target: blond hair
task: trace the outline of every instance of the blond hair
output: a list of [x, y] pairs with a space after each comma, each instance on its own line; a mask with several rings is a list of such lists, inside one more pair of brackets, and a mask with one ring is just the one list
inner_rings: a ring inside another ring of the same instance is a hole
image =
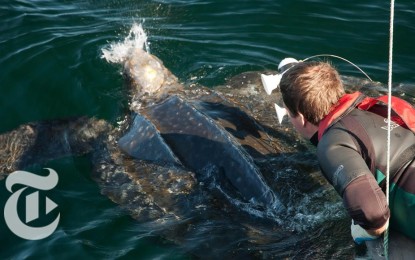
[[280, 87], [284, 103], [286, 107], [294, 116], [297, 116], [299, 112], [304, 116], [306, 120], [315, 125], [318, 125], [321, 120], [329, 113], [331, 109], [345, 93], [341, 79], [336, 69], [326, 62], [300, 62], [290, 69], [284, 74], [280, 83]]

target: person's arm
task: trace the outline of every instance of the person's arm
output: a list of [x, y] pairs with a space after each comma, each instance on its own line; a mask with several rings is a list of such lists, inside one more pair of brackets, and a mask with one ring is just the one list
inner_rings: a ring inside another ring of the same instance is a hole
[[389, 209], [386, 203], [386, 199], [384, 194], [378, 185], [372, 174], [366, 174], [356, 179], [347, 186], [343, 195], [343, 200], [349, 214], [353, 219], [353, 223], [351, 227], [351, 233], [354, 241], [358, 244], [360, 244], [365, 241], [375, 239], [381, 235], [385, 231], [388, 226], [389, 213]]
[[346, 188], [343, 194], [343, 202], [349, 214], [353, 219], [355, 224], [359, 225], [366, 230], [369, 234], [377, 236], [381, 234], [385, 231], [389, 217], [389, 209], [387, 204], [385, 195], [377, 183], [372, 174], [366, 174], [359, 177], [350, 183]]
[[354, 224], [358, 225], [370, 234], [378, 235], [384, 232], [389, 215], [389, 209], [386, 202], [386, 198], [358, 149], [356, 144], [347, 132], [340, 128], [330, 130], [330, 131], [320, 142], [318, 146], [317, 153], [321, 168], [326, 177], [332, 183], [336, 190], [343, 199], [344, 204], [350, 216], [354, 219]]
[[383, 234], [385, 232], [389, 225], [389, 221], [385, 221], [387, 222], [381, 227], [377, 229], [373, 230], [366, 230], [370, 235], [375, 236], [379, 236]]

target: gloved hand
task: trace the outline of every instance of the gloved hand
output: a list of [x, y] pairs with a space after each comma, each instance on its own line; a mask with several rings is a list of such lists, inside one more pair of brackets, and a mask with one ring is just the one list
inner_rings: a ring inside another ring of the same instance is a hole
[[365, 241], [373, 240], [378, 238], [377, 236], [373, 236], [367, 233], [368, 232], [359, 225], [355, 224], [354, 223], [352, 220], [351, 229], [351, 234], [355, 242], [360, 245], [361, 244]]

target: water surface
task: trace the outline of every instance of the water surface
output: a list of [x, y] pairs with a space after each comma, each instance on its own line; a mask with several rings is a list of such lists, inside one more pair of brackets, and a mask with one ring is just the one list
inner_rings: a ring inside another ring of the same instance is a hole
[[[101, 49], [126, 37], [133, 23], [141, 23], [147, 33], [150, 52], [159, 57], [170, 70], [186, 85], [199, 84], [213, 88], [241, 72], [275, 69], [280, 59], [290, 56], [300, 59], [320, 53], [332, 53], [346, 58], [357, 64], [376, 81], [387, 82], [389, 27], [389, 3], [376, 1], [349, 1], [345, 2], [269, 0], [252, 1], [208, 0], [173, 1], [139, 0], [97, 1], [5, 0], [0, 7], [0, 111], [1, 118], [0, 131], [4, 132], [31, 121], [89, 115], [115, 122], [123, 116], [127, 108], [127, 100], [120, 68], [107, 63], [101, 57]], [[101, 194], [99, 188], [90, 177], [91, 168], [88, 157], [65, 158], [32, 168], [39, 173], [43, 167], [52, 167], [59, 173], [60, 181], [54, 192], [62, 217], [58, 230], [49, 238], [39, 241], [26, 241], [17, 237], [5, 226], [4, 219], [0, 220], [0, 255], [4, 258], [68, 258], [72, 257], [93, 258], [192, 258], [200, 248], [192, 248], [191, 242], [184, 247], [137, 222]], [[261, 244], [269, 256], [314, 257], [318, 255], [347, 258], [352, 258], [355, 250], [347, 237], [348, 221], [341, 209], [338, 198], [333, 197], [333, 201], [314, 206], [315, 210], [296, 209], [297, 219], [293, 219], [295, 234], [291, 237], [282, 234], [283, 239]], [[393, 78], [395, 83], [415, 84], [415, 77], [412, 70], [415, 66], [411, 47], [415, 44], [414, 1], [405, 1], [396, 3]], [[206, 229], [215, 231], [210, 239], [233, 231], [228, 221], [212, 229], [206, 221]], [[360, 73], [348, 64], [332, 60], [343, 74], [362, 77]], [[306, 201], [322, 194], [299, 194], [297, 204], [311, 205]], [[4, 205], [9, 193], [0, 181], [0, 205]], [[311, 243], [313, 239], [332, 241], [330, 247]], [[242, 247], [230, 245], [215, 248], [219, 252]], [[309, 239], [300, 239], [302, 230], [307, 230]], [[319, 206], [324, 214], [334, 214], [331, 218], [316, 213]], [[200, 245], [204, 239], [202, 234], [192, 245]], [[330, 235], [342, 234], [343, 239], [330, 239]], [[292, 180], [285, 176], [288, 186]]]

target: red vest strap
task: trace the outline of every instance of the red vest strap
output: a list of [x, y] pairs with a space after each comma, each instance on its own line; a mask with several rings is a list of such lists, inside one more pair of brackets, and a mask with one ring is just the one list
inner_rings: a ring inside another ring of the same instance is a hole
[[[392, 96], [391, 99], [391, 109], [397, 113], [401, 119], [405, 122], [406, 126], [414, 132], [415, 132], [415, 109], [407, 102], [406, 101], [396, 97]], [[378, 100], [386, 104], [388, 104], [388, 96], [386, 95], [378, 98]]]
[[[415, 109], [409, 103], [402, 99], [392, 96], [391, 99], [391, 108], [402, 120], [409, 129], [415, 132]], [[382, 97], [374, 98], [366, 97], [358, 106], [359, 109], [366, 110], [370, 109], [372, 106], [379, 102], [381, 102], [387, 105], [388, 103], [388, 96], [386, 95], [380, 96]]]
[[[356, 92], [352, 94], [347, 94], [340, 98], [338, 104], [334, 106], [330, 113], [321, 121], [319, 125], [318, 136], [318, 140], [320, 140], [326, 129], [330, 126], [333, 121], [345, 112], [347, 108], [351, 106], [361, 94], [360, 92]], [[391, 98], [391, 109], [400, 117], [407, 127], [415, 133], [415, 110], [413, 106], [404, 100], [393, 96]], [[388, 97], [389, 96], [385, 95], [378, 98], [374, 98], [368, 97], [364, 98], [356, 107], [362, 110], [368, 110], [377, 103], [381, 102], [387, 105], [388, 103]]]
[[360, 92], [356, 92], [351, 94], [346, 94], [341, 97], [338, 102], [331, 110], [327, 116], [323, 118], [323, 120], [319, 123], [318, 136], [318, 140], [322, 139], [321, 138], [328, 126], [330, 126], [333, 121], [346, 111], [346, 109], [350, 107], [356, 100], [361, 94]]
[[363, 110], [367, 110], [369, 109], [374, 105], [379, 102], [376, 98], [369, 97], [365, 97], [357, 106], [359, 109]]

